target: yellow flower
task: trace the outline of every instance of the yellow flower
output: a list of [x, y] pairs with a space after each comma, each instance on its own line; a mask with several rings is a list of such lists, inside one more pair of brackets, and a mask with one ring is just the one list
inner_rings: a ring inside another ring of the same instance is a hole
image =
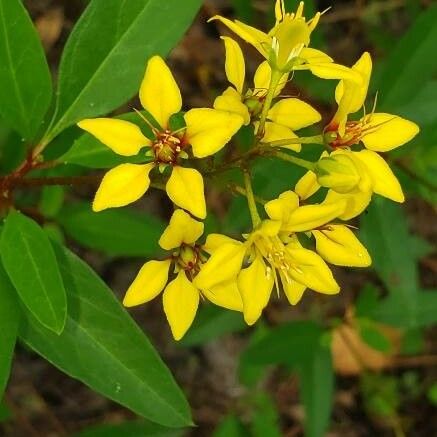
[[356, 82], [345, 79], [340, 81], [336, 89], [335, 97], [338, 104], [337, 112], [325, 130], [325, 137], [328, 144], [335, 148], [357, 144], [361, 141], [367, 149], [378, 152], [385, 152], [403, 145], [415, 137], [419, 131], [419, 127], [414, 123], [395, 115], [384, 113], [372, 113], [365, 115], [358, 121], [348, 121], [349, 115], [355, 113], [364, 107], [372, 69], [372, 62], [370, 54], [365, 52], [352, 68], [361, 78], [361, 83]]
[[[164, 231], [159, 241], [160, 246], [164, 249], [173, 251], [172, 255], [167, 259], [160, 261], [153, 260], [145, 263], [126, 293], [123, 303], [127, 308], [148, 302], [160, 294], [163, 289], [163, 307], [174, 338], [179, 341], [185, 334], [191, 325], [196, 315], [200, 297], [203, 296], [219, 306], [238, 311], [242, 311], [242, 302], [235, 283], [226, 283], [204, 290], [196, 286], [193, 282], [195, 278], [202, 270], [206, 259], [203, 247], [195, 242], [203, 235], [204, 225], [190, 217], [185, 211], [178, 209], [173, 213], [169, 225]], [[173, 263], [175, 278], [168, 283], [170, 267]]]
[[300, 3], [295, 13], [285, 13], [284, 0], [277, 0], [275, 9], [276, 25], [267, 33], [262, 31], [237, 20], [233, 21], [221, 16], [214, 16], [210, 20], [218, 20], [224, 24], [232, 31], [245, 41], [255, 47], [268, 62], [273, 69], [287, 73], [293, 70], [309, 70], [318, 77], [329, 79], [337, 79], [348, 78], [352, 80], [358, 80], [357, 76], [348, 68], [334, 63], [330, 57], [322, 52], [308, 47], [311, 33], [317, 25], [321, 15], [317, 13], [313, 18], [307, 21], [303, 15], [304, 1]]
[[[252, 120], [256, 120], [259, 115], [270, 84], [271, 70], [267, 60], [260, 64], [254, 76], [254, 88], [245, 91], [245, 61], [240, 47], [236, 41], [229, 37], [221, 37], [224, 41], [226, 54], [225, 66], [226, 76], [233, 87], [229, 87], [214, 101], [214, 108], [243, 116], [246, 126]], [[321, 120], [321, 115], [308, 104], [296, 98], [284, 98], [272, 106], [268, 113], [262, 141], [267, 142], [297, 138], [294, 131], [311, 125]], [[284, 73], [274, 93], [274, 97], [278, 96], [287, 82], [288, 75]], [[281, 147], [300, 152], [301, 144], [289, 144]], [[258, 122], [254, 121], [256, 127]]]
[[282, 194], [279, 198], [267, 203], [265, 207], [270, 219], [265, 220], [241, 242], [230, 238], [215, 234], [208, 236], [205, 247], [214, 249], [211, 256], [195, 280], [195, 284], [203, 289], [216, 286], [222, 281], [226, 283], [236, 280], [242, 298], [245, 321], [250, 325], [256, 322], [268, 302], [274, 285], [279, 292], [279, 282], [291, 305], [297, 304], [307, 287], [322, 293], [333, 294], [339, 292], [339, 287], [323, 259], [313, 251], [303, 248], [297, 239], [295, 232], [306, 232], [325, 224], [342, 213], [345, 207], [344, 201], [332, 204], [299, 206], [297, 194], [290, 191]]
[[[171, 166], [171, 173], [166, 185], [167, 194], [175, 204], [200, 218], [205, 218], [206, 210], [202, 175], [196, 169], [186, 168], [181, 165], [181, 159], [188, 156], [187, 152], [192, 151], [194, 157], [201, 158], [214, 154], [227, 143], [243, 124], [241, 116], [208, 108], [191, 109], [184, 114], [185, 128], [172, 132], [169, 125], [170, 117], [182, 109], [182, 101], [180, 91], [170, 70], [160, 56], [154, 56], [148, 62], [144, 78], [141, 85], [139, 95], [142, 106], [152, 115], [159, 128], [153, 128], [154, 138], [150, 139], [144, 136], [139, 127], [127, 121], [107, 118], [86, 119], [78, 123], [78, 126], [90, 133], [116, 153], [123, 156], [136, 156], [142, 148], [147, 147], [154, 161], [143, 164], [122, 164], [108, 171], [105, 175], [96, 194], [93, 204], [93, 211], [100, 211], [107, 208], [124, 206], [137, 200], [147, 191], [150, 185], [149, 172], [156, 167]], [[146, 162], [147, 156], [145, 152], [144, 157]]]
[[315, 168], [315, 176], [319, 185], [330, 188], [325, 201], [334, 202], [344, 200], [348, 203], [345, 211], [338, 217], [344, 220], [348, 220], [360, 214], [369, 205], [373, 192], [401, 204], [405, 200], [403, 192], [398, 180], [384, 159], [378, 153], [368, 150], [355, 152], [346, 148], [336, 150], [327, 157], [322, 157]]
[[[353, 267], [368, 267], [371, 263], [371, 258], [367, 250], [348, 227], [344, 225], [336, 223], [328, 223], [312, 230], [311, 233], [314, 237], [316, 242], [316, 252], [326, 261], [335, 265]], [[315, 173], [309, 171], [296, 183], [295, 192], [301, 201], [305, 201], [318, 191], [320, 187], [317, 180]], [[330, 200], [328, 197], [323, 203]], [[346, 211], [348, 206], [346, 202]], [[344, 215], [343, 212], [340, 216]]]

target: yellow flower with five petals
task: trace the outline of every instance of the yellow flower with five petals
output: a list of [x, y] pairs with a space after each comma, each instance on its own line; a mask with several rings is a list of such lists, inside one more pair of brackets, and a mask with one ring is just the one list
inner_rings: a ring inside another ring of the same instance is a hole
[[313, 182], [313, 188], [317, 187], [315, 191], [322, 186], [329, 188], [326, 199], [329, 202], [346, 201], [346, 208], [339, 218], [348, 220], [358, 215], [365, 210], [371, 200], [373, 193], [377, 194], [397, 202], [401, 203], [405, 200], [403, 192], [398, 180], [385, 160], [377, 153], [370, 150], [352, 151], [348, 148], [341, 148], [328, 155], [325, 151], [315, 167], [314, 172], [309, 171], [305, 177]]
[[311, 33], [317, 25], [322, 13], [317, 13], [313, 18], [307, 21], [303, 16], [304, 2], [300, 3], [295, 13], [285, 13], [284, 0], [277, 0], [275, 8], [276, 25], [267, 33], [246, 24], [238, 20], [233, 21], [221, 16], [214, 16], [209, 20], [219, 20], [242, 39], [256, 48], [269, 63], [272, 69], [278, 70], [287, 73], [294, 70], [309, 70], [316, 76], [327, 79], [337, 79], [348, 78], [352, 80], [359, 80], [356, 74], [346, 67], [334, 63], [330, 57], [322, 52], [308, 47]]
[[[139, 95], [142, 106], [155, 120], [159, 128], [153, 128], [154, 138], [147, 138], [138, 126], [127, 121], [107, 118], [86, 119], [78, 123], [79, 127], [90, 133], [116, 153], [123, 156], [136, 156], [145, 146], [153, 157], [153, 161], [142, 164], [121, 164], [106, 173], [97, 191], [93, 204], [93, 211], [100, 211], [107, 208], [124, 206], [138, 200], [148, 189], [150, 185], [149, 173], [156, 167], [171, 166], [171, 174], [166, 184], [167, 194], [175, 204], [200, 218], [205, 218], [206, 214], [203, 179], [201, 173], [195, 169], [183, 167], [180, 160], [190, 152], [198, 159], [214, 154], [227, 143], [243, 124], [243, 119], [238, 115], [207, 108], [192, 109], [184, 114], [185, 128], [173, 132], [169, 126], [170, 117], [182, 109], [182, 100], [179, 88], [169, 68], [159, 56], [154, 56], [148, 62], [144, 78], [141, 85]], [[148, 154], [144, 154], [145, 162]]]
[[[257, 117], [260, 113], [270, 83], [271, 69], [266, 61], [260, 64], [254, 75], [254, 88], [245, 91], [245, 61], [240, 47], [236, 41], [229, 37], [222, 37], [225, 45], [225, 69], [227, 78], [234, 87], [229, 87], [214, 101], [214, 108], [243, 116], [246, 125], [253, 121], [258, 125]], [[261, 142], [269, 142], [298, 138], [294, 131], [311, 125], [321, 120], [321, 114], [308, 104], [297, 98], [283, 98], [271, 107], [267, 115], [267, 121], [264, 127], [264, 131]], [[288, 75], [284, 73], [272, 96], [277, 97], [287, 83]], [[300, 152], [301, 145], [292, 143], [281, 147]]]
[[372, 70], [372, 61], [369, 53], [365, 52], [351, 69], [361, 76], [361, 83], [348, 80], [341, 80], [336, 89], [335, 96], [338, 108], [333, 118], [325, 130], [325, 139], [330, 146], [335, 148], [342, 147], [348, 147], [362, 142], [367, 149], [378, 152], [385, 152], [403, 145], [415, 137], [419, 131], [419, 127], [415, 123], [398, 116], [386, 113], [377, 113], [373, 111], [357, 121], [348, 120], [349, 116], [363, 108], [367, 94]]
[[216, 286], [222, 282], [228, 283], [236, 281], [243, 303], [243, 311], [246, 322], [251, 326], [259, 318], [269, 299], [274, 286], [279, 292], [279, 283], [292, 306], [297, 303], [307, 287], [324, 294], [334, 294], [339, 292], [339, 287], [332, 275], [331, 271], [321, 257], [313, 251], [304, 248], [297, 239], [296, 232], [306, 232], [324, 225], [343, 212], [345, 205], [343, 201], [332, 204], [309, 205], [299, 206], [297, 194], [288, 191], [275, 200], [268, 202], [265, 206], [269, 219], [262, 221], [260, 225], [248, 235], [244, 235], [245, 241], [241, 242], [219, 234], [212, 234], [208, 236], [205, 247], [213, 253], [195, 280], [195, 284], [204, 289]]
[[[166, 259], [159, 261], [154, 260], [146, 262], [127, 291], [123, 303], [127, 307], [132, 307], [148, 302], [160, 294], [163, 289], [163, 307], [174, 338], [179, 341], [185, 334], [194, 320], [201, 295], [217, 305], [233, 310], [242, 311], [242, 303], [240, 295], [234, 283], [222, 284], [203, 290], [197, 286], [194, 281], [196, 277], [202, 269], [206, 260], [206, 254], [204, 248], [196, 242], [203, 233], [204, 225], [193, 218], [180, 208], [173, 213], [168, 226], [164, 231], [159, 241], [160, 246], [166, 250], [172, 251], [172, 255]], [[173, 264], [175, 277], [168, 283], [170, 268]]]

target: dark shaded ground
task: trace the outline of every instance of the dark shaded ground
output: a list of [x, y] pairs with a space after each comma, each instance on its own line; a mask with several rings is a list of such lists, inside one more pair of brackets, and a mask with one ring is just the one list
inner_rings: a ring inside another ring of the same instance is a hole
[[[0, 426], [0, 435], [13, 437], [62, 436], [98, 423], [116, 423], [134, 417], [130, 412], [94, 393], [80, 383], [69, 378], [25, 349], [19, 347], [6, 401], [16, 418], [14, 422]], [[220, 420], [229, 410], [236, 409], [244, 419], [248, 415], [238, 400], [245, 390], [238, 382], [236, 372], [238, 357], [248, 338], [248, 333], [230, 336], [193, 350], [179, 348], [170, 340], [168, 329], [161, 329], [165, 324], [159, 300], [132, 312], [151, 338], [186, 393], [192, 406], [194, 419], [198, 426], [190, 435], [197, 436], [209, 436]], [[170, 59], [188, 105], [199, 105], [210, 102], [214, 95], [214, 89], [224, 87], [223, 57], [222, 46], [214, 25], [206, 25], [206, 18], [218, 12], [229, 12], [228, 1], [208, 1], [187, 36], [173, 52]], [[342, 377], [338, 379], [332, 428], [329, 435], [347, 437], [382, 435], [393, 435], [392, 429], [382, 422], [365, 416], [356, 377]], [[67, 36], [83, 7], [81, 0], [26, 0], [26, 4], [42, 32], [51, 65], [55, 68]], [[357, 4], [366, 2], [344, 1], [340, 12], [328, 19], [334, 22], [328, 37], [331, 41], [331, 51], [338, 61], [348, 63], [367, 47], [358, 16]], [[298, 382], [278, 370], [271, 373], [264, 383], [265, 387], [273, 396], [281, 416], [281, 423], [284, 435], [289, 437], [301, 435], [302, 410], [298, 403]], [[108, 263], [98, 255], [78, 250], [81, 256], [103, 275], [106, 282], [121, 296], [140, 265], [139, 261], [118, 260]], [[423, 396], [404, 402], [402, 412], [412, 436], [426, 436], [437, 435], [437, 427], [432, 418], [435, 412]], [[407, 202], [406, 207], [415, 232], [431, 242], [436, 243], [437, 229], [432, 208], [420, 199]], [[340, 271], [338, 279], [346, 291], [334, 304], [339, 311], [353, 298], [353, 292], [369, 279], [377, 280], [371, 272]], [[417, 372], [422, 382], [436, 380], [435, 359], [428, 362], [418, 361], [411, 366], [391, 369], [389, 374], [400, 375], [407, 370]], [[435, 286], [436, 260], [425, 258], [420, 266], [422, 284], [426, 287]], [[288, 307], [280, 300], [268, 310], [267, 320], [275, 323], [290, 318]], [[397, 18], [387, 23], [396, 34], [401, 34], [408, 20], [403, 13], [394, 9]], [[437, 354], [437, 344], [431, 335], [426, 346], [427, 354]], [[156, 210], [165, 216], [167, 204], [156, 196]], [[310, 302], [306, 301], [298, 310], [304, 312]], [[259, 1], [260, 16], [266, 2]], [[320, 2], [322, 10], [327, 2]], [[249, 64], [256, 62], [255, 55]], [[322, 105], [321, 110], [330, 110]]]

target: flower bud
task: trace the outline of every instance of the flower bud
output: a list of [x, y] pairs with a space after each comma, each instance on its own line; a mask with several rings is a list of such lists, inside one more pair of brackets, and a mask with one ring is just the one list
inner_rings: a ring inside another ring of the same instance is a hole
[[322, 186], [333, 189], [334, 191], [345, 194], [357, 188], [361, 178], [359, 170], [353, 160], [349, 156], [342, 154], [336, 154], [329, 157], [320, 159], [316, 165], [315, 170], [317, 177], [318, 183]]

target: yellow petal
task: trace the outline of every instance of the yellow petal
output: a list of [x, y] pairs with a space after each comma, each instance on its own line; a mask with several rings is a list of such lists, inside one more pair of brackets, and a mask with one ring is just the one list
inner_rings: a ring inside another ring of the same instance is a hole
[[385, 113], [375, 113], [367, 116], [367, 124], [365, 129], [369, 129], [369, 133], [365, 133], [361, 139], [366, 148], [378, 152], [385, 152], [403, 145], [413, 139], [419, 132], [419, 127], [414, 123], [401, 117]]
[[301, 299], [303, 295], [303, 294], [307, 287], [304, 285], [296, 281], [292, 281], [288, 282], [284, 279], [282, 279], [283, 289], [286, 296], [288, 300], [291, 305], [296, 305]]
[[[267, 94], [267, 91], [270, 85], [271, 77], [271, 68], [267, 60], [260, 64], [255, 73], [254, 78], [254, 94], [258, 96], [261, 95]], [[288, 79], [288, 74], [284, 74], [279, 81], [278, 85], [275, 90], [274, 97], [277, 97], [281, 92], [287, 83]]]
[[308, 63], [317, 63], [315, 64], [328, 63], [333, 62], [333, 59], [325, 53], [319, 50], [312, 48], [308, 47], [304, 47], [301, 51], [299, 57], [303, 59]]
[[140, 88], [139, 95], [142, 106], [152, 115], [162, 128], [167, 128], [170, 116], [180, 111], [182, 106], [182, 100], [179, 88], [170, 70], [162, 58], [158, 56], [154, 56], [148, 60], [145, 75]]
[[78, 126], [91, 134], [116, 153], [123, 156], [133, 156], [138, 154], [140, 149], [151, 144], [150, 140], [144, 136], [138, 126], [125, 120], [106, 118], [98, 118], [94, 119], [85, 119], [78, 123]]
[[[275, 141], [298, 138], [296, 134], [288, 127], [283, 125], [271, 122], [265, 122], [265, 128], [264, 135], [262, 139], [263, 142], [267, 143]], [[302, 151], [301, 150], [301, 144], [291, 144], [285, 145], [280, 147], [298, 152]], [[255, 129], [257, 129], [258, 123], [257, 121], [255, 124]]]
[[335, 203], [341, 201], [346, 201], [346, 207], [343, 213], [337, 217], [343, 220], [349, 220], [354, 217], [355, 217], [363, 212], [369, 204], [371, 199], [372, 194], [372, 190], [364, 191], [360, 191], [358, 190], [352, 193], [342, 194], [336, 192], [332, 190], [328, 190], [328, 192], [324, 202], [329, 203]]
[[321, 63], [314, 63], [298, 65], [292, 69], [297, 70], [310, 70], [312, 74], [320, 78], [325, 79], [341, 79], [350, 80], [359, 84], [361, 83], [361, 79], [358, 73], [355, 72], [351, 69], [342, 65], [330, 62], [325, 62]]
[[316, 251], [328, 262], [335, 265], [354, 267], [368, 267], [371, 263], [371, 259], [367, 250], [348, 227], [343, 225], [329, 225], [324, 229], [313, 232], [316, 242]]
[[320, 256], [310, 250], [302, 248], [295, 248], [287, 247], [287, 249], [294, 260], [294, 266], [288, 272], [291, 278], [313, 290], [327, 294], [334, 294], [338, 293], [340, 289], [333, 276], [329, 268]]
[[209, 289], [202, 290], [202, 294], [209, 300], [215, 304], [222, 307], [232, 310], [237, 311], [243, 311], [243, 305], [240, 293], [235, 280], [228, 282], [219, 284]]
[[403, 192], [398, 180], [385, 160], [381, 156], [374, 152], [369, 150], [363, 150], [354, 154], [356, 155], [366, 166], [373, 183], [373, 192], [397, 202], [401, 203], [405, 200]]
[[288, 99], [283, 99], [278, 102], [269, 110], [268, 117], [271, 121], [288, 127], [293, 130], [297, 130], [311, 125], [321, 120], [321, 115], [313, 108], [308, 104], [296, 98], [286, 98]]
[[241, 96], [234, 88], [230, 87], [224, 91], [221, 95], [216, 98], [214, 102], [214, 108], [221, 111], [225, 111], [236, 114], [242, 117], [245, 125], [248, 125], [250, 122], [250, 115], [249, 110], [242, 100]]
[[218, 20], [228, 27], [232, 31], [245, 41], [255, 47], [264, 57], [268, 57], [268, 51], [271, 45], [270, 39], [267, 34], [253, 27], [239, 21], [238, 20], [232, 21], [224, 17], [216, 15], [209, 19], [208, 21], [214, 20]]
[[274, 282], [273, 274], [269, 274], [265, 265], [261, 257], [256, 257], [250, 266], [242, 270], [238, 276], [238, 288], [242, 296], [244, 319], [248, 325], [253, 325], [259, 318], [263, 310], [268, 303]]
[[108, 208], [124, 206], [129, 204], [139, 199], [148, 190], [150, 183], [149, 174], [156, 164], [153, 163], [143, 165], [127, 164], [122, 164], [108, 171], [104, 176], [96, 193], [92, 207], [95, 212], [101, 211]]
[[338, 201], [334, 203], [325, 203], [301, 206], [293, 211], [290, 215], [287, 221], [283, 226], [282, 230], [289, 232], [298, 232], [309, 231], [327, 223], [340, 216], [344, 211], [346, 207], [346, 201]]
[[163, 249], [168, 250], [180, 247], [184, 243], [189, 245], [195, 243], [199, 237], [203, 234], [204, 227], [203, 223], [193, 219], [191, 216], [181, 209], [177, 209], [173, 213], [168, 226], [164, 231], [159, 240], [159, 244]]
[[197, 170], [189, 168], [185, 168], [180, 166], [174, 166], [170, 177], [166, 185], [166, 191], [170, 199], [179, 207], [185, 209], [195, 216], [204, 219], [206, 216], [206, 207], [204, 193], [204, 187], [202, 175]]
[[144, 264], [137, 275], [135, 279], [127, 291], [122, 304], [127, 307], [133, 307], [148, 302], [157, 296], [164, 288], [167, 282], [169, 269], [172, 260], [157, 261], [153, 260]]
[[210, 254], [211, 254], [220, 247], [225, 244], [232, 243], [239, 245], [241, 242], [230, 237], [222, 234], [213, 233], [208, 235], [204, 246], [203, 247], [204, 250]]
[[235, 280], [241, 268], [246, 251], [246, 246], [240, 242], [235, 243], [231, 243], [223, 244], [220, 248], [216, 249], [206, 263], [202, 267], [199, 273], [195, 278], [194, 283], [200, 290], [210, 289], [221, 283], [225, 283], [230, 281]]
[[228, 81], [232, 84], [239, 93], [242, 94], [244, 85], [245, 77], [245, 63], [243, 54], [241, 49], [238, 43], [230, 37], [226, 37], [222, 36], [221, 38], [224, 42], [226, 55], [225, 62], [225, 70]]
[[236, 114], [209, 108], [196, 108], [188, 111], [184, 116], [187, 127], [186, 136], [189, 143], [192, 147], [194, 156], [201, 158], [214, 154], [225, 146], [244, 123], [244, 119], [240, 116]]
[[276, 21], [277, 23], [282, 21], [285, 17], [286, 13], [285, 11], [284, 0], [276, 0], [275, 5], [275, 15]]
[[340, 81], [335, 92], [335, 98], [339, 106], [339, 111], [343, 112], [345, 115], [359, 111], [364, 105], [368, 89], [372, 68], [372, 61], [369, 53], [366, 51], [354, 65], [352, 69], [360, 75], [361, 79], [361, 83], [357, 83], [353, 81]]
[[176, 340], [180, 340], [185, 334], [194, 320], [197, 310], [199, 302], [199, 292], [187, 278], [184, 271], [180, 271], [175, 279], [166, 286], [163, 295], [163, 307], [174, 338]]
[[282, 222], [286, 222], [290, 219], [290, 215], [299, 205], [299, 200], [297, 195], [292, 191], [285, 191], [287, 192], [281, 193], [279, 197], [268, 202], [264, 206], [265, 210], [269, 217], [273, 220], [277, 220]]
[[317, 181], [317, 177], [315, 173], [311, 171], [309, 171], [300, 178], [295, 187], [295, 191], [301, 200], [305, 200], [307, 199], [317, 192], [321, 188]]

